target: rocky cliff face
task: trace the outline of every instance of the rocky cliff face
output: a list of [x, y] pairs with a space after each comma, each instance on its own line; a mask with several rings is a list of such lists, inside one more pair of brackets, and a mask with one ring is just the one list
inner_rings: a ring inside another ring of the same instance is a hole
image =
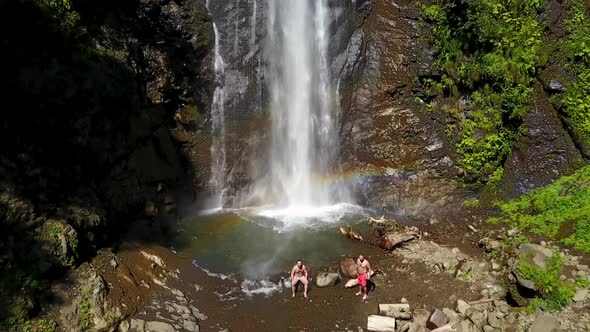
[[451, 147], [444, 133], [444, 127], [441, 115], [421, 111], [421, 104], [416, 102], [417, 78], [435, 74], [431, 70], [433, 50], [418, 41], [424, 31], [418, 23], [418, 10], [412, 1], [384, 1], [376, 0], [363, 3], [366, 14], [361, 24], [357, 26], [350, 38], [343, 61], [344, 65], [340, 75], [340, 85], [342, 120], [341, 135], [344, 149], [343, 154], [350, 167], [371, 175], [364, 178], [358, 185], [365, 205], [407, 216], [427, 216], [464, 196], [463, 192], [450, 181], [461, 171], [455, 165]]
[[[415, 1], [331, 1], [330, 55], [333, 83], [339, 87], [340, 107], [340, 132], [343, 166], [346, 171], [358, 175], [353, 184], [361, 204], [404, 216], [426, 218], [460, 208], [463, 201], [480, 195], [485, 186], [467, 175], [455, 150], [457, 139], [446, 131], [452, 119], [441, 109], [427, 110], [425, 106], [434, 97], [423, 83], [425, 79], [440, 79], [441, 73], [432, 65], [438, 53], [428, 40], [431, 27], [420, 21], [421, 11]], [[265, 174], [267, 165], [260, 162], [268, 149], [267, 96], [264, 73], [265, 1], [237, 1], [210, 4], [212, 16], [218, 27], [221, 53], [227, 67], [225, 78], [226, 95], [225, 110], [230, 122], [228, 136], [228, 187], [232, 188], [232, 195], [245, 191], [258, 174]], [[524, 122], [525, 134], [520, 136], [504, 166], [504, 175], [493, 195], [500, 197], [514, 197], [550, 182], [580, 166], [581, 155], [564, 127], [556, 109], [547, 98], [555, 92], [549, 86], [556, 68], [550, 64], [538, 75], [543, 84], [534, 87], [535, 100]], [[470, 98], [459, 91], [456, 100], [466, 117], [469, 112]], [[549, 26], [557, 26], [564, 16], [554, 12], [559, 6], [551, 5], [547, 15], [555, 20]], [[563, 33], [551, 27], [553, 35]]]

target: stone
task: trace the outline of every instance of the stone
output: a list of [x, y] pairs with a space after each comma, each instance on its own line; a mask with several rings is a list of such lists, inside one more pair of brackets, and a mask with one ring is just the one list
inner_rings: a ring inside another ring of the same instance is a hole
[[516, 279], [517, 283], [523, 287], [528, 288], [526, 289], [536, 290], [536, 288], [533, 282], [520, 276], [520, 275], [517, 271], [513, 271], [512, 273]]
[[577, 289], [575, 296], [573, 297], [573, 301], [576, 302], [580, 302], [585, 300], [588, 295], [589, 291], [588, 289], [579, 289], [578, 291]]
[[487, 312], [485, 311], [476, 311], [478, 312], [474, 312], [469, 315], [470, 320], [479, 328], [481, 328], [486, 324], [487, 320]]
[[145, 331], [145, 321], [140, 319], [131, 319], [130, 326], [130, 330], [133, 331], [141, 332]]
[[507, 323], [513, 324], [516, 320], [517, 319], [515, 314], [513, 313], [509, 313], [511, 314], [506, 315], [505, 319]]
[[398, 331], [399, 332], [408, 332], [410, 328], [411, 324], [406, 322], [404, 325], [401, 325]]
[[583, 265], [579, 264], [577, 265], [576, 266], [577, 270], [580, 271], [590, 272], [590, 270], [588, 266], [589, 265]]
[[188, 320], [185, 320], [183, 323], [183, 328], [188, 331], [193, 332], [197, 332], [199, 331], [199, 327], [196, 323], [196, 322]]
[[396, 324], [395, 318], [387, 317], [376, 315], [369, 315], [367, 323], [367, 330], [371, 331], [380, 332], [395, 332], [395, 328]]
[[487, 319], [489, 325], [494, 328], [500, 328], [501, 326], [501, 320], [499, 319], [495, 313], [489, 313]]
[[463, 320], [455, 326], [457, 332], [479, 332], [479, 330], [471, 321], [467, 320]]
[[493, 327], [488, 325], [484, 325], [483, 327], [483, 331], [485, 332], [489, 332], [498, 331]]
[[417, 323], [420, 326], [426, 327], [426, 325], [430, 312], [424, 309], [417, 309], [413, 311], [413, 322]]
[[117, 329], [117, 332], [128, 332], [130, 328], [130, 322], [125, 320], [120, 323]]
[[418, 234], [414, 232], [409, 231], [407, 232], [392, 232], [385, 234], [384, 238], [387, 242], [387, 244], [388, 244], [386, 249], [390, 250], [395, 247], [401, 244], [418, 238], [419, 236]]
[[452, 248], [452, 253], [456, 255], [460, 253], [460, 251], [457, 247], [453, 247], [455, 248]]
[[547, 260], [553, 256], [553, 252], [549, 249], [537, 244], [526, 243], [520, 245], [519, 249], [517, 250], [517, 254], [520, 256], [534, 255], [532, 259], [533, 263], [540, 267], [545, 268]]
[[501, 265], [496, 262], [492, 262], [491, 265], [492, 270], [497, 271], [501, 269]]
[[488, 243], [486, 247], [486, 251], [490, 252], [493, 251], [497, 250], [501, 248], [501, 244], [497, 240], [493, 240]]
[[449, 322], [449, 318], [440, 310], [436, 309], [432, 311], [432, 312], [428, 318], [425, 326], [432, 330], [441, 327]]
[[322, 272], [317, 275], [316, 281], [316, 285], [319, 287], [327, 287], [332, 286], [338, 283], [340, 278], [338, 273], [330, 273]]
[[403, 297], [400, 299], [400, 303], [409, 303], [407, 299]]
[[507, 233], [508, 236], [511, 237], [519, 233], [519, 229], [518, 228], [515, 228], [508, 230]]
[[563, 84], [558, 81], [554, 79], [551, 79], [549, 84], [548, 86], [548, 90], [554, 92], [564, 92], [565, 90]]
[[449, 318], [449, 322], [452, 323], [456, 322], [458, 319], [458, 315], [454, 310], [447, 308], [443, 308], [442, 310], [445, 315]]
[[530, 329], [530, 332], [556, 332], [560, 330], [560, 325], [558, 320], [553, 316], [549, 314], [539, 314], [535, 319]]
[[149, 332], [175, 332], [175, 328], [170, 324], [165, 322], [155, 321], [149, 321], [151, 322], [147, 322], [145, 326], [146, 330], [144, 331]]
[[430, 331], [432, 332], [455, 332], [456, 330], [449, 324], [447, 324], [433, 330]]
[[467, 315], [467, 310], [471, 308], [471, 307], [469, 304], [462, 300], [457, 300], [456, 308], [457, 309], [455, 310], [464, 315]]
[[342, 278], [356, 278], [357, 276], [357, 265], [353, 258], [345, 258], [340, 261], [339, 268], [339, 272]]
[[346, 288], [352, 288], [358, 286], [358, 279], [354, 278], [347, 281], [344, 286]]

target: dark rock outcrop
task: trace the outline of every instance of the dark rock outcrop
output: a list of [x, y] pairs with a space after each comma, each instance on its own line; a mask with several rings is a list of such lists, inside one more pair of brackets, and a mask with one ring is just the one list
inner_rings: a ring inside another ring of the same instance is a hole
[[533, 189], [549, 184], [560, 176], [568, 174], [583, 164], [582, 156], [573, 143], [558, 117], [557, 113], [548, 100], [548, 96], [544, 93], [540, 83], [536, 83], [534, 87], [535, 95], [534, 105], [527, 114], [523, 124], [526, 131], [514, 145], [511, 154], [505, 164], [504, 169], [505, 173], [501, 183], [498, 187], [505, 197], [513, 198], [529, 192]]
[[7, 314], [14, 317], [31, 314], [38, 310], [35, 297], [45, 288], [43, 279], [56, 277], [65, 268], [79, 263], [79, 258], [87, 258], [100, 246], [114, 241], [125, 226], [124, 220], [146, 215], [146, 206], [152, 204], [155, 211], [175, 212], [171, 191], [180, 179], [190, 178], [208, 160], [195, 158], [205, 135], [207, 112], [211, 91], [210, 57], [212, 29], [204, 3], [197, 0], [158, 2], [143, 0], [139, 1], [103, 1], [99, 6], [89, 1], [73, 1], [71, 7], [59, 3], [52, 7], [43, 1], [9, 1], [0, 3], [0, 24], [5, 59], [1, 62], [3, 95], [0, 105], [4, 111], [0, 120], [0, 230], [0, 269], [11, 272], [0, 278], [0, 307], [6, 308], [21, 303], [31, 303]]
[[342, 113], [341, 135], [344, 149], [343, 154], [349, 168], [358, 169], [361, 174], [368, 174], [357, 184], [363, 199], [363, 204], [407, 216], [428, 216], [445, 208], [465, 195], [452, 181], [458, 171], [453, 158], [453, 150], [444, 133], [444, 123], [442, 115], [423, 112], [414, 94], [417, 77], [433, 75], [430, 69], [433, 51], [426, 45], [418, 42], [418, 38], [423, 32], [418, 23], [418, 10], [412, 2], [394, 2], [375, 0], [363, 4], [367, 9], [366, 16], [350, 37], [343, 66], [339, 77]]

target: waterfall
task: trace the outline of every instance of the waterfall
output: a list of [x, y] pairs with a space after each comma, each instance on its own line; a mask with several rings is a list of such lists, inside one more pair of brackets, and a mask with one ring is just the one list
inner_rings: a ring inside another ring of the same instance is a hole
[[335, 98], [336, 91], [332, 86], [328, 59], [329, 37], [328, 29], [329, 15], [327, 0], [268, 0], [268, 34], [266, 42], [268, 67], [267, 71], [272, 123], [272, 137], [270, 159], [270, 181], [264, 182], [269, 195], [279, 200], [281, 205], [296, 206], [314, 206], [330, 204], [343, 200], [347, 193], [341, 188], [333, 188], [323, 185], [323, 179], [328, 176], [338, 154], [338, 142], [334, 128]]
[[[224, 110], [225, 98], [224, 84], [225, 76], [225, 64], [221, 54], [219, 32], [216, 24], [213, 22], [214, 36], [215, 40], [214, 53], [215, 58], [214, 62], [215, 86], [211, 107], [212, 137], [212, 141], [210, 150], [211, 160], [211, 173], [209, 183], [212, 192], [215, 199], [214, 206], [220, 208], [223, 204], [226, 187], [226, 151], [225, 147], [226, 143], [225, 126], [225, 108]], [[209, 1], [206, 1], [206, 6], [209, 11]]]
[[256, 39], [256, 34], [257, 14], [257, 1], [259, 0], [253, 0], [252, 6], [251, 27], [250, 46], [250, 50], [251, 50], [255, 47]]

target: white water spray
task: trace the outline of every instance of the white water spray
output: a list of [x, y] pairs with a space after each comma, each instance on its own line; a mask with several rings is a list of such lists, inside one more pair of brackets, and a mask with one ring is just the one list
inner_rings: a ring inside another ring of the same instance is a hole
[[338, 142], [334, 128], [334, 99], [335, 91], [329, 82], [331, 78], [328, 60], [329, 35], [328, 30], [329, 12], [327, 0], [268, 0], [268, 37], [267, 41], [268, 83], [271, 99], [272, 135], [270, 167], [270, 181], [265, 182], [267, 195], [279, 199], [281, 205], [296, 206], [314, 206], [331, 204], [346, 199], [346, 190], [322, 185], [322, 178], [328, 176], [338, 154]]
[[[212, 140], [210, 153], [211, 157], [211, 174], [209, 184], [215, 200], [214, 207], [221, 207], [223, 204], [224, 192], [226, 188], [226, 176], [225, 172], [226, 166], [226, 161], [225, 108], [224, 110], [225, 98], [224, 84], [225, 76], [225, 64], [221, 54], [219, 32], [215, 23], [213, 23], [215, 42], [214, 52], [215, 58], [214, 62], [215, 82], [215, 88], [211, 108], [212, 132]], [[209, 1], [206, 2], [207, 9], [209, 9]]]

